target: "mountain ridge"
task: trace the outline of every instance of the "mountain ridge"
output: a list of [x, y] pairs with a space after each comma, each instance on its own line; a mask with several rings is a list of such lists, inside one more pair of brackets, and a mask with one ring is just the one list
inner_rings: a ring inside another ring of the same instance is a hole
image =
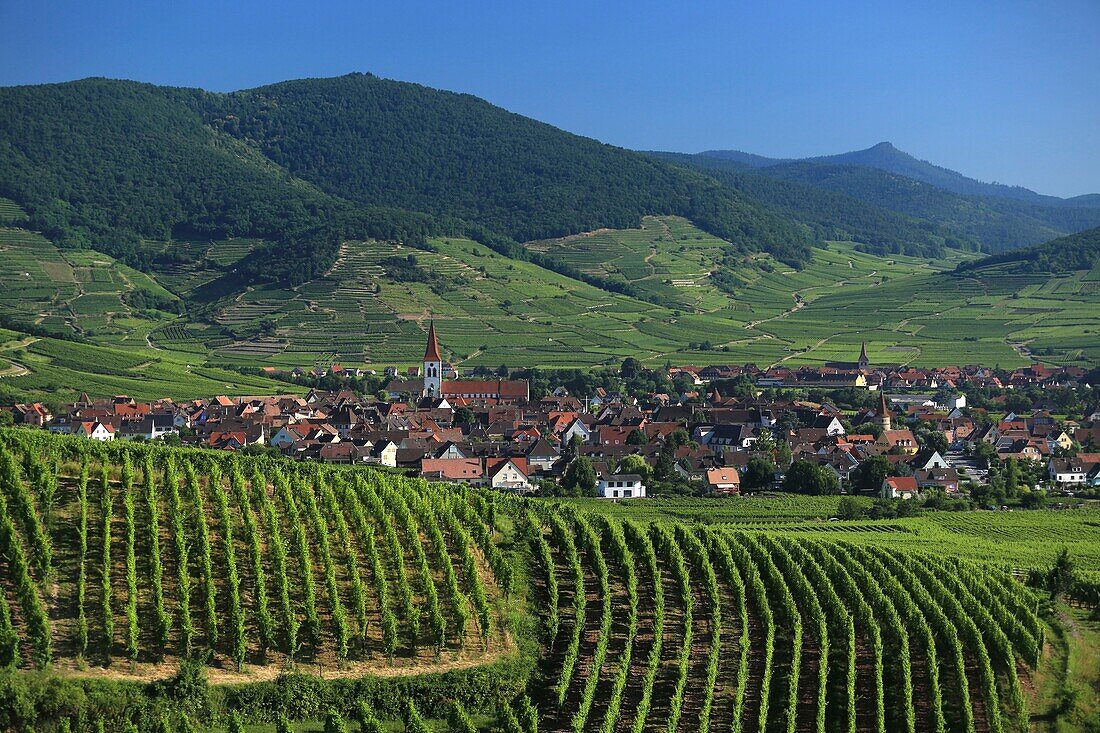
[[1005, 198], [1034, 203], [1052, 205], [1078, 205], [1069, 202], [1094, 196], [1100, 199], [1100, 194], [1084, 194], [1080, 196], [1065, 198], [1041, 194], [1022, 186], [980, 181], [948, 168], [919, 158], [899, 149], [889, 142], [884, 141], [865, 149], [835, 154], [797, 158], [776, 158], [735, 150], [708, 150], [698, 154], [702, 156], [732, 160], [753, 168], [763, 168], [792, 163], [811, 163], [866, 166], [908, 177], [959, 194]]

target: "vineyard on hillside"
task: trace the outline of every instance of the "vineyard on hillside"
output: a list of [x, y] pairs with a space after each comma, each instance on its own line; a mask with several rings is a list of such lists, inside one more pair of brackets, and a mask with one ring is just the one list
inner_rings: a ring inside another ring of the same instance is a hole
[[[1012, 731], [1025, 729], [1033, 678], [1042, 667], [1048, 625], [1039, 615], [1040, 599], [1002, 567], [875, 542], [876, 531], [852, 542], [852, 532], [780, 533], [729, 524], [703, 525], [620, 508], [606, 513], [416, 480], [378, 471], [138, 444], [101, 444], [34, 431], [0, 430], [0, 668], [0, 694], [12, 700], [14, 683], [33, 685], [42, 667], [58, 687], [27, 694], [38, 731], [115, 729], [133, 721], [143, 730], [189, 730], [192, 718], [218, 732], [238, 713], [254, 723], [274, 723], [276, 710], [291, 709], [294, 717], [378, 715], [390, 719], [421, 714], [469, 722], [474, 714], [482, 730], [629, 733], [692, 731], [839, 731]], [[197, 661], [217, 694], [200, 706], [181, 694], [188, 659]]]

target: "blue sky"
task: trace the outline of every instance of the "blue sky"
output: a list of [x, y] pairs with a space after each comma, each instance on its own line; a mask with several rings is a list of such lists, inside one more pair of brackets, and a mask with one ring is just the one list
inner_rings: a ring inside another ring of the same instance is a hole
[[623, 147], [685, 151], [727, 147], [782, 157], [839, 153], [888, 140], [905, 151], [980, 179], [1020, 185], [1061, 196], [1100, 191], [1100, 0], [864, 2], [572, 2], [287, 2], [67, 2], [0, 0], [0, 85], [26, 84], [105, 76], [226, 91], [287, 79], [361, 71], [474, 94], [516, 112]]

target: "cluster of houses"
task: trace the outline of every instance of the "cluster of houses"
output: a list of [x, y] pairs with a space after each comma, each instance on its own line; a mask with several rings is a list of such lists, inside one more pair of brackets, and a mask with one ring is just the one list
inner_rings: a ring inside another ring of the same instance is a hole
[[[951, 381], [993, 378], [979, 368], [872, 372], [880, 394], [873, 407], [846, 414], [832, 404], [800, 400], [724, 397], [717, 389], [701, 390], [697, 399], [659, 395], [631, 397], [603, 392], [578, 398], [562, 389], [532, 400], [525, 380], [458, 381], [447, 378], [450, 371], [440, 357], [434, 323], [430, 328], [423, 368], [416, 378], [391, 382], [386, 402], [353, 392], [311, 390], [306, 395], [225, 396], [181, 402], [166, 400], [140, 402], [125, 396], [93, 400], [84, 395], [56, 416], [39, 403], [10, 406], [15, 422], [99, 440], [132, 439], [154, 440], [177, 434], [184, 443], [229, 450], [263, 446], [292, 458], [408, 469], [431, 481], [459, 482], [522, 493], [563, 475], [571, 458], [581, 455], [592, 462], [600, 495], [614, 500], [646, 497], [645, 477], [619, 469], [625, 457], [637, 454], [653, 467], [664, 450], [672, 453], [676, 474], [722, 496], [741, 493], [743, 472], [753, 454], [789, 452], [791, 461], [805, 460], [834, 472], [842, 485], [849, 485], [858, 466], [873, 456], [883, 456], [897, 468], [876, 490], [886, 498], [911, 498], [931, 488], [954, 494], [962, 489], [958, 469], [945, 454], [919, 444], [916, 436], [938, 431], [953, 448], [988, 442], [999, 456], [1048, 462], [1052, 482], [1099, 485], [1100, 455], [1062, 458], [1075, 439], [1044, 411], [979, 424], [961, 397], [938, 404], [932, 399], [907, 393], [888, 397], [885, 388], [903, 375], [913, 386], [934, 388]], [[672, 367], [673, 374], [691, 374], [699, 384], [743, 375], [749, 367]], [[1019, 378], [1064, 379], [1074, 375], [1035, 367], [1019, 371]], [[857, 362], [856, 371], [867, 387], [872, 371]], [[771, 370], [756, 375], [758, 385], [770, 379]]]
[[1040, 363], [1008, 371], [975, 365], [922, 368], [907, 366], [882, 367], [870, 365], [865, 342], [855, 362], [831, 362], [819, 367], [794, 367], [778, 365], [762, 369], [751, 363], [743, 365], [677, 366], [670, 369], [671, 378], [686, 374], [697, 385], [746, 377], [761, 387], [819, 388], [865, 388], [871, 390], [931, 390], [969, 387], [980, 388], [1009, 389], [1062, 387], [1072, 389], [1089, 385], [1090, 371], [1081, 367], [1067, 366], [1050, 367]]

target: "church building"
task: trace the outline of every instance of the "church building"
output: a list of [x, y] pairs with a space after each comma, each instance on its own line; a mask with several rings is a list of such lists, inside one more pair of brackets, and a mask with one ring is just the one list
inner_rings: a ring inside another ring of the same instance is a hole
[[529, 383], [525, 380], [444, 380], [444, 366], [439, 346], [434, 319], [429, 325], [421, 380], [393, 381], [385, 388], [392, 394], [403, 394], [413, 398], [443, 399], [451, 406], [473, 403], [492, 404], [508, 404], [529, 401]]

